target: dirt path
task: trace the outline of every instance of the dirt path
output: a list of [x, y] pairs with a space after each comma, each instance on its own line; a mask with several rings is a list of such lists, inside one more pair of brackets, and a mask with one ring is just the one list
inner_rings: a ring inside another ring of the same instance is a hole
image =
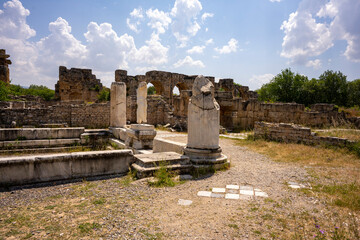
[[[12, 225], [1, 225], [6, 219], [21, 212], [27, 216], [27, 211], [34, 212], [29, 221], [40, 222], [31, 224], [22, 231], [31, 233], [33, 238], [40, 239], [50, 238], [57, 239], [197, 239], [285, 239], [289, 236], [293, 237], [306, 231], [312, 232], [304, 226], [304, 222], [311, 221], [314, 217], [321, 222], [333, 222], [334, 210], [315, 198], [309, 197], [298, 190], [290, 189], [287, 185], [288, 181], [307, 182], [311, 179], [304, 168], [293, 164], [284, 164], [274, 162], [262, 155], [250, 151], [243, 147], [236, 145], [236, 141], [227, 139], [219, 139], [224, 154], [232, 161], [230, 170], [217, 172], [211, 176], [202, 179], [189, 181], [171, 188], [157, 188], [149, 187], [144, 179], [127, 184], [122, 183], [126, 177], [96, 181], [89, 183], [72, 183], [48, 187], [21, 189], [10, 192], [0, 192], [0, 225], [8, 228]], [[240, 185], [250, 185], [267, 193], [269, 197], [265, 198], [258, 197], [252, 200], [234, 200], [219, 198], [201, 197], [197, 196], [198, 191], [208, 191], [214, 187], [224, 187], [231, 184]], [[79, 235], [77, 227], [81, 221], [96, 221], [100, 226], [90, 233]], [[169, 133], [160, 131], [157, 136], [180, 142], [186, 142], [186, 135], [182, 134]], [[38, 230], [44, 225], [43, 218], [47, 219], [51, 226], [59, 226], [55, 231]], [[178, 205], [179, 199], [191, 200], [192, 204], [188, 206]], [[104, 199], [105, 204], [99, 205], [94, 203], [94, 199]], [[6, 234], [7, 229], [0, 227], [0, 238]], [[50, 206], [55, 206], [49, 211], [45, 210]], [[36, 215], [36, 210], [43, 214]], [[86, 207], [80, 209], [81, 204]]]

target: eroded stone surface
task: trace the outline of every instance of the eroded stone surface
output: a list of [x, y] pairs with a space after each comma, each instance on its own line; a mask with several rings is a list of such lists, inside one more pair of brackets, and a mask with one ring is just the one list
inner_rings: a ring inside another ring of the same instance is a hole
[[146, 82], [140, 82], [137, 91], [137, 123], [139, 124], [148, 122], [147, 121], [147, 86]]
[[126, 87], [125, 83], [119, 82], [114, 82], [111, 84], [111, 88], [110, 109], [110, 126], [113, 127], [124, 127], [126, 124]]

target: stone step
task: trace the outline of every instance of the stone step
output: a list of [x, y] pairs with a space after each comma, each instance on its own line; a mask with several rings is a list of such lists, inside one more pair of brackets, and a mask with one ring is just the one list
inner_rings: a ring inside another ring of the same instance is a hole
[[162, 153], [142, 154], [138, 154], [134, 155], [135, 163], [131, 166], [136, 172], [138, 178], [142, 178], [152, 176], [154, 172], [163, 167], [167, 169], [175, 172], [179, 174], [189, 173], [192, 167], [189, 157], [173, 152], [160, 152]]
[[26, 148], [39, 148], [50, 147], [71, 146], [79, 146], [81, 141], [80, 138], [72, 138], [70, 139], [53, 139], [29, 140], [9, 141], [0, 141], [0, 149], [7, 150], [5, 149]]

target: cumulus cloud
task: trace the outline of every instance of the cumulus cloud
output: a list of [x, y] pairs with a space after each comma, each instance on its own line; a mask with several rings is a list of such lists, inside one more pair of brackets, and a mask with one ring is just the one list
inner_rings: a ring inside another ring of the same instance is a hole
[[319, 56], [333, 46], [336, 40], [343, 40], [347, 41], [347, 46], [344, 54], [349, 61], [360, 62], [360, 28], [357, 26], [360, 21], [360, 15], [358, 14], [360, 10], [360, 2], [357, 0], [340, 0], [318, 1], [303, 0], [296, 12], [291, 13], [288, 20], [283, 22], [281, 29], [285, 34], [283, 39], [281, 56], [288, 58], [294, 63], [305, 65], [310, 67], [319, 66], [313, 62], [309, 61], [307, 58]]
[[215, 48], [215, 52], [216, 51], [221, 54], [227, 54], [232, 52], [236, 52], [238, 48], [238, 41], [236, 39], [232, 38], [231, 38], [228, 43], [229, 44], [225, 45], [221, 48]]
[[[140, 31], [140, 29], [138, 28], [141, 23], [141, 21], [144, 17], [142, 8], [135, 8], [130, 14], [130, 15], [132, 19], [128, 18], [126, 20], [127, 26], [133, 31], [137, 33], [141, 32]], [[135, 20], [135, 22], [131, 22], [133, 21], [131, 20]]]
[[212, 13], [205, 13], [203, 14], [202, 14], [201, 18], [203, 22], [208, 18], [210, 18], [214, 16], [214, 14]]
[[157, 9], [153, 10], [154, 9], [150, 9], [146, 11], [146, 13], [147, 17], [151, 20], [150, 21], [148, 24], [152, 29], [156, 29], [158, 33], [164, 33], [168, 27], [171, 22], [171, 18], [169, 17], [169, 13], [166, 13]]
[[288, 21], [284, 21], [280, 29], [285, 32], [285, 36], [283, 39], [281, 56], [292, 59], [294, 63], [302, 64], [306, 63], [307, 58], [313, 56], [317, 56], [321, 54], [328, 49], [333, 46], [333, 41], [330, 30], [325, 23], [317, 23], [310, 12], [306, 11], [298, 11], [290, 14]]
[[187, 50], [187, 53], [191, 54], [198, 53], [203, 53], [203, 50], [207, 47], [203, 46], [195, 46], [191, 48], [192, 49]]
[[206, 45], [210, 45], [214, 43], [214, 40], [212, 38], [208, 39], [205, 43]]
[[173, 8], [170, 13], [173, 18], [172, 27], [173, 33], [178, 42], [180, 42], [180, 47], [185, 47], [190, 37], [195, 36], [201, 28], [196, 19], [202, 9], [202, 6], [199, 0], [176, 0]]
[[309, 60], [306, 64], [307, 67], [311, 67], [315, 69], [319, 69], [322, 65], [321, 61], [320, 59], [317, 59], [313, 60]]
[[262, 85], [270, 82], [275, 76], [273, 74], [267, 73], [268, 74], [258, 75], [253, 75], [249, 80], [249, 82], [253, 85], [255, 89], [257, 89], [261, 88]]
[[168, 52], [169, 48], [161, 44], [159, 36], [157, 34], [153, 33], [151, 36], [150, 40], [146, 41], [146, 45], [145, 45], [138, 49], [134, 49], [130, 54], [129, 58], [135, 62], [140, 63], [154, 64], [157, 65], [163, 64], [168, 62]]
[[270, 2], [281, 2], [281, 0], [270, 0]]
[[202, 61], [198, 60], [194, 60], [189, 56], [187, 56], [183, 59], [181, 59], [173, 65], [176, 69], [177, 68], [184, 66], [188, 66], [204, 68], [205, 66]]

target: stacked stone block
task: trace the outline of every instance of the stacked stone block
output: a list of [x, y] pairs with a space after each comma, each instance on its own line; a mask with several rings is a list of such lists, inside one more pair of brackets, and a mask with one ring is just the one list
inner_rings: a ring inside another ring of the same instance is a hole
[[348, 146], [354, 144], [354, 141], [342, 138], [332, 137], [321, 137], [316, 135], [316, 133], [312, 133], [310, 128], [309, 128], [294, 124], [282, 123], [255, 122], [254, 133], [255, 138], [263, 138], [269, 140], [284, 142], [289, 143], [303, 143], [311, 145], [316, 145], [323, 144], [327, 145], [343, 147]]

